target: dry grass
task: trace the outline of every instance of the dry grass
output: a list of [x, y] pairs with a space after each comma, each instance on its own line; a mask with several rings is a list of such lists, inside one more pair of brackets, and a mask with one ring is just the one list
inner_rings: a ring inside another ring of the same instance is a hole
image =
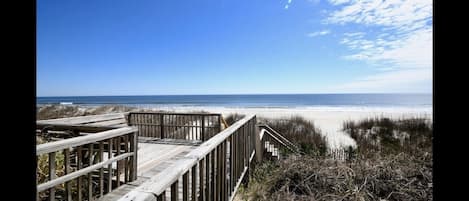
[[236, 113], [232, 113], [230, 114], [226, 117], [224, 118], [226, 122], [229, 126], [233, 124], [237, 121], [240, 120], [245, 117], [245, 115]]
[[[358, 140], [358, 156], [346, 162], [338, 161], [310, 155], [287, 159], [276, 163], [259, 164], [251, 174], [249, 186], [242, 189], [239, 197], [244, 200], [361, 200], [433, 200], [432, 156], [432, 124], [428, 120], [415, 118], [394, 120], [382, 118], [373, 118], [355, 122], [344, 122], [344, 130], [350, 134], [353, 138]], [[399, 140], [403, 132], [409, 135], [403, 141]], [[286, 125], [285, 130], [292, 129]], [[287, 125], [294, 123], [283, 123]]]
[[314, 123], [303, 118], [299, 116], [294, 116], [290, 118], [276, 119], [259, 119], [260, 122], [268, 124], [272, 128], [280, 133], [289, 140], [294, 143], [298, 145], [302, 152], [310, 155], [321, 156], [325, 156], [327, 149], [327, 143], [325, 137], [321, 133], [319, 129], [315, 127]]

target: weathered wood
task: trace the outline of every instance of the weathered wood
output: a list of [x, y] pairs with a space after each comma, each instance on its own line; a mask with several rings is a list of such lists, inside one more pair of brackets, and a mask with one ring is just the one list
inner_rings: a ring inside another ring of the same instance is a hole
[[96, 132], [100, 132], [114, 129], [117, 127], [111, 126], [103, 126], [83, 125], [77, 125], [61, 124], [41, 123], [36, 123], [36, 129], [42, 130], [61, 131], [72, 131], [89, 132], [93, 133]]
[[165, 191], [163, 192], [159, 195], [157, 197], [157, 201], [165, 201], [166, 199], [166, 192]]
[[[129, 180], [129, 164], [130, 158], [126, 158], [124, 161], [124, 181], [126, 184]], [[124, 138], [124, 152], [127, 153], [129, 152], [129, 138], [128, 140], [129, 135], [125, 135]]]
[[200, 201], [204, 201], [206, 200], [205, 195], [204, 188], [206, 184], [205, 182], [204, 184], [204, 168], [205, 162], [203, 157], [199, 162], [199, 195]]
[[211, 186], [210, 179], [210, 167], [212, 162], [211, 161], [209, 153], [207, 156], [206, 154], [205, 163], [206, 161], [205, 168], [206, 173], [205, 176], [205, 199], [208, 200], [210, 199], [210, 190]]
[[[82, 168], [82, 148], [83, 147], [79, 146], [77, 148], [77, 171], [73, 172], [75, 173], [81, 170]], [[77, 180], [77, 188], [78, 200], [81, 201], [82, 199], [82, 179], [81, 174], [77, 175], [78, 179]], [[72, 172], [71, 174], [65, 175], [68, 176], [69, 176], [73, 174]], [[40, 191], [38, 185], [38, 190], [36, 191]]]
[[190, 172], [186, 172], [183, 176], [183, 197], [182, 195], [183, 201], [188, 201], [189, 193], [189, 187], [188, 185], [189, 175], [188, 173]]
[[160, 138], [163, 139], [165, 138], [164, 131], [164, 115], [162, 114], [158, 115], [160, 116]]
[[[49, 181], [51, 181], [55, 179], [56, 177], [56, 169], [55, 158], [56, 154], [55, 152], [51, 152], [50, 154], [49, 152]], [[49, 199], [50, 201], [54, 201], [55, 199], [55, 185], [49, 189]]]
[[92, 123], [96, 122], [113, 120], [122, 118], [126, 118], [123, 116], [128, 113], [125, 112], [123, 113], [115, 113], [96, 115], [91, 115], [75, 117], [60, 118], [56, 119], [41, 120], [37, 121], [37, 123], [54, 124], [71, 124], [69, 125], [75, 124], [79, 124]]
[[178, 198], [179, 193], [178, 190], [178, 180], [176, 180], [171, 186], [171, 201], [176, 201], [180, 200]]
[[[99, 179], [99, 196], [102, 197], [104, 193], [104, 167], [102, 167], [100, 168]], [[103, 155], [104, 145], [103, 141], [100, 141], [99, 144], [99, 162], [103, 162]]]
[[[64, 152], [64, 158], [65, 174], [69, 174], [71, 170], [70, 167], [70, 151], [69, 149], [65, 149]], [[71, 201], [72, 199], [72, 192], [71, 190], [72, 186], [70, 181], [68, 181], [65, 183], [66, 193], [67, 201]]]
[[123, 118], [118, 118], [120, 119], [108, 120], [99, 122], [84, 124], [87, 126], [109, 126], [113, 127], [113, 126], [125, 123], [127, 123], [127, 121]]
[[[112, 191], [112, 163], [110, 163], [107, 168], [108, 170], [108, 175], [107, 179], [108, 185], [107, 191], [108, 193]], [[113, 142], [112, 144], [113, 140], [112, 139], [108, 139], [108, 151], [107, 149], [108, 155], [108, 160], [110, 160], [113, 156], [113, 147], [112, 149]]]
[[123, 128], [119, 128], [107, 131], [96, 133], [91, 135], [76, 137], [48, 143], [36, 145], [36, 155], [48, 153], [78, 146], [111, 138], [128, 134], [137, 131], [137, 128], [131, 127], [125, 127]]
[[[250, 160], [249, 156], [254, 157], [255, 152], [250, 142], [254, 134], [252, 129], [253, 121], [255, 124], [255, 115], [250, 115], [237, 122], [232, 126], [224, 130], [206, 141], [170, 166], [153, 176], [147, 181], [130, 192], [126, 195], [136, 195], [132, 197], [128, 197], [123, 200], [141, 200], [135, 199], [140, 192], [149, 195], [159, 195], [168, 188], [173, 186], [181, 177], [186, 177], [191, 168], [193, 168], [199, 162], [199, 198], [203, 199], [207, 195], [213, 200], [225, 200], [230, 193], [230, 200], [234, 195], [233, 191], [237, 189], [242, 179], [246, 174]], [[226, 180], [226, 161], [231, 161], [235, 164], [230, 164], [230, 171], [234, 172], [230, 175], [230, 179]], [[226, 182], [232, 183], [232, 190], [230, 189], [229, 193], [225, 193]], [[227, 160], [227, 139], [229, 139], [230, 155], [230, 160]], [[173, 117], [168, 117], [168, 123], [178, 120]], [[186, 193], [184, 190], [184, 178], [183, 179], [183, 198]], [[215, 198], [214, 194], [220, 194], [220, 197]], [[170, 197], [174, 200], [175, 195]], [[201, 164], [206, 164], [204, 168]]]
[[[91, 170], [88, 174], [88, 192], [87, 190], [88, 196], [88, 200], [91, 201], [93, 197], [93, 188], [92, 177], [92, 173]], [[89, 146], [89, 153], [88, 157], [89, 161], [88, 162], [89, 166], [87, 167], [91, 167], [93, 165], [93, 161], [92, 159], [94, 148], [93, 143], [90, 143]]]
[[196, 183], [197, 182], [196, 177], [197, 177], [196, 173], [197, 169], [197, 165], [195, 165], [192, 167], [191, 174], [191, 199], [192, 201], [196, 201], [197, 200]]
[[116, 161], [121, 160], [132, 155], [134, 153], [125, 153], [107, 160], [82, 169], [80, 169], [71, 173], [55, 179], [44, 183], [37, 186], [37, 191], [39, 192], [43, 191], [52, 187], [66, 182], [76, 178], [81, 178], [81, 175], [82, 176], [109, 164]]
[[[120, 163], [121, 165], [120, 161], [117, 161], [116, 178], [116, 183], [118, 188], [120, 185], [121, 166]], [[116, 154], [117, 156], [121, 155], [121, 137], [118, 137], [114, 140], [116, 140], [117, 150], [117, 154]]]
[[202, 119], [201, 124], [201, 140], [204, 141], [205, 141], [205, 116], [202, 116], [201, 119]]
[[137, 139], [138, 141], [137, 132], [134, 132], [131, 136], [130, 152], [134, 153], [133, 157], [131, 159], [131, 170], [130, 168], [131, 174], [131, 181], [133, 181], [137, 179], [137, 173], [138, 157], [138, 151], [137, 153], [138, 148], [138, 144]]

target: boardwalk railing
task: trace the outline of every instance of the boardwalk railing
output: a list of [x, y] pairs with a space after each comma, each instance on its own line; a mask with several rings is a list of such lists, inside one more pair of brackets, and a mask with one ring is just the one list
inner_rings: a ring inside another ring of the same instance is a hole
[[303, 154], [297, 146], [282, 135], [272, 128], [266, 124], [262, 124], [258, 125], [261, 130], [260, 137], [263, 144], [273, 144], [278, 148], [283, 149], [292, 153], [297, 154]]
[[[36, 154], [38, 163], [37, 170], [37, 200], [41, 200], [45, 199], [52, 200], [93, 200], [110, 192], [122, 184], [135, 180], [137, 177], [137, 129], [130, 127], [123, 127], [82, 136], [36, 145]], [[64, 130], [66, 126], [60, 126], [58, 130]], [[78, 131], [76, 126], [72, 130]], [[39, 165], [42, 161], [43, 166]], [[46, 175], [42, 175], [45, 171]]]
[[206, 141], [221, 131], [221, 114], [201, 113], [172, 113], [150, 112], [130, 112], [127, 118], [130, 126], [136, 126], [138, 129], [138, 136], [143, 137], [165, 139], [176, 139], [195, 140]]
[[[246, 117], [227, 128], [203, 143], [172, 166], [164, 170], [124, 196], [119, 200], [126, 201], [136, 201], [165, 200], [168, 198], [171, 200], [179, 200], [180, 196], [184, 200], [220, 200], [225, 201], [234, 199], [234, 194], [248, 171], [252, 160], [255, 154], [255, 138], [259, 136], [256, 132], [256, 118], [254, 114]], [[182, 193], [178, 190], [182, 186]]]

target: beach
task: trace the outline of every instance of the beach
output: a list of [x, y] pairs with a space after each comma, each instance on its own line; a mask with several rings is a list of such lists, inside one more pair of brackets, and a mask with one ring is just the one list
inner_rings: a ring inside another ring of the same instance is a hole
[[138, 109], [161, 110], [179, 112], [188, 112], [205, 111], [213, 113], [220, 113], [225, 117], [233, 113], [244, 114], [255, 114], [259, 118], [287, 118], [293, 116], [300, 116], [314, 123], [314, 125], [320, 129], [322, 134], [325, 135], [328, 142], [329, 148], [338, 148], [342, 146], [355, 146], [354, 140], [341, 131], [343, 122], [349, 120], [353, 120], [358, 121], [365, 118], [384, 117], [394, 118], [413, 117], [420, 117], [432, 120], [432, 107], [217, 107], [203, 106], [199, 107], [177, 106], [161, 106], [157, 107], [143, 106]]

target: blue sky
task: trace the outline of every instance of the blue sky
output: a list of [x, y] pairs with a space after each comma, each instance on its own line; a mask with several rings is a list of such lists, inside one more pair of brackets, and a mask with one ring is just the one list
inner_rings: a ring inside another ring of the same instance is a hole
[[387, 1], [371, 0], [356, 1], [340, 0], [200, 0], [196, 1], [166, 0], [110, 0], [88, 1], [68, 0], [64, 1], [38, 0], [37, 5], [37, 96], [121, 95], [196, 94], [305, 93], [390, 93], [403, 92], [432, 93], [432, 0]]

